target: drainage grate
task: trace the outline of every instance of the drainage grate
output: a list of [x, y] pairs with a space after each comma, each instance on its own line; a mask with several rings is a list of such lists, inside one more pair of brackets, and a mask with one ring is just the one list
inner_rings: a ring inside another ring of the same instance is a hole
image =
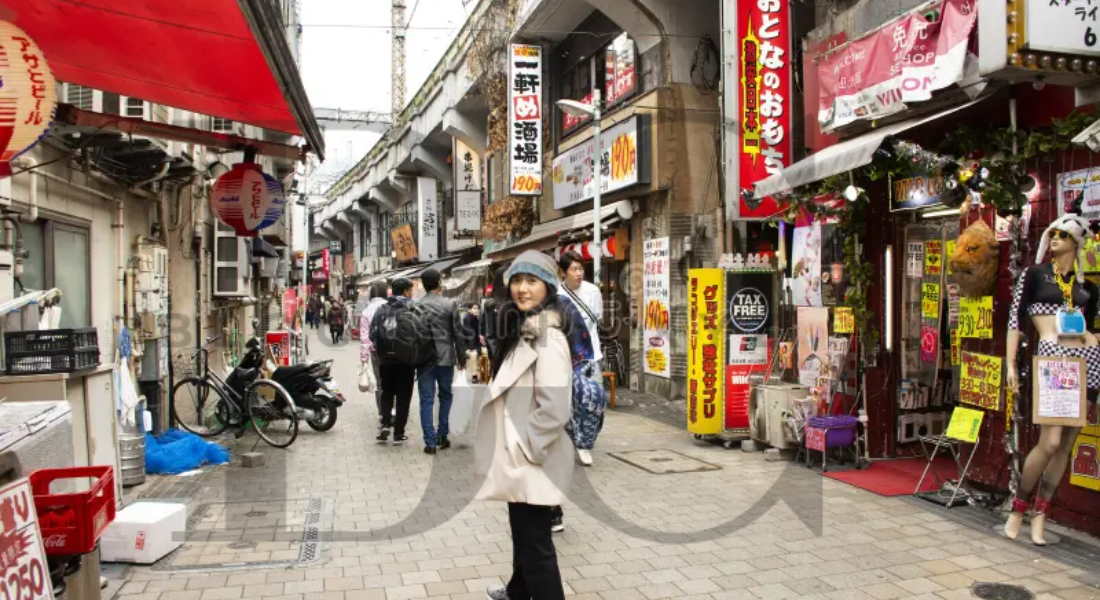
[[[156, 571], [221, 571], [298, 566], [316, 562], [322, 558], [326, 522], [330, 522], [331, 504], [320, 497], [297, 500], [268, 500], [261, 502], [205, 503], [195, 506], [188, 518], [186, 543], [151, 567]], [[246, 525], [242, 517], [261, 520]]]
[[711, 464], [671, 450], [639, 450], [611, 453], [613, 457], [653, 474], [668, 474], [697, 472], [718, 470], [722, 469], [717, 465]]
[[1022, 586], [1000, 583], [989, 583], [979, 582], [974, 584], [971, 589], [972, 594], [977, 597], [986, 600], [1034, 600], [1035, 596], [1032, 592]]

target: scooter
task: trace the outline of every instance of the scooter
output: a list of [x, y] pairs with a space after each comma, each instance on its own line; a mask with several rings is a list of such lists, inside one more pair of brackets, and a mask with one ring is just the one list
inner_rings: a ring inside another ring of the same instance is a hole
[[331, 372], [332, 360], [289, 366], [278, 366], [270, 355], [265, 361], [265, 353], [262, 340], [255, 336], [246, 343], [246, 353], [237, 369], [253, 369], [262, 366], [264, 370], [270, 373], [270, 379], [283, 386], [293, 399], [299, 417], [316, 431], [328, 431], [334, 426], [337, 419], [337, 409], [344, 404], [345, 398], [332, 378]]

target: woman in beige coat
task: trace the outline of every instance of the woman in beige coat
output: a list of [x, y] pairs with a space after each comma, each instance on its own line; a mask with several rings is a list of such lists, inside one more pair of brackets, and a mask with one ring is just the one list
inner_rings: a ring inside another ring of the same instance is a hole
[[477, 414], [476, 469], [481, 482], [477, 498], [508, 502], [513, 549], [513, 573], [506, 587], [488, 592], [489, 600], [564, 600], [564, 593], [551, 532], [552, 508], [561, 504], [570, 485], [574, 461], [574, 447], [564, 429], [571, 416], [572, 366], [567, 338], [569, 324], [557, 294], [556, 267], [551, 257], [531, 250], [520, 255], [504, 274], [511, 298], [501, 309], [501, 336], [496, 355], [492, 357], [492, 374], [488, 399]]

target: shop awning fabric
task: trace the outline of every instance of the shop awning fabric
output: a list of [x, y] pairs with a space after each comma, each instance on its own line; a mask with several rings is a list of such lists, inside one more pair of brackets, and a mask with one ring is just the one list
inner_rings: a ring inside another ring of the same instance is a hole
[[787, 192], [797, 187], [805, 185], [870, 164], [875, 153], [887, 138], [976, 104], [979, 100], [975, 100], [937, 113], [885, 126], [855, 138], [830, 146], [784, 169], [779, 173], [755, 184], [755, 197], [764, 198]]
[[44, 51], [56, 79], [202, 114], [225, 118], [305, 138], [312, 151], [323, 157], [323, 140], [285, 38], [280, 16], [271, 0], [0, 0], [0, 19], [11, 21], [31, 36]]

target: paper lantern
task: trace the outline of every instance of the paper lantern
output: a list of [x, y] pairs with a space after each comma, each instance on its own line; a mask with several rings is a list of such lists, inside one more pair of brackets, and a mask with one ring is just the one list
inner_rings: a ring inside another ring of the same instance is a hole
[[285, 198], [280, 182], [262, 171], [259, 166], [253, 163], [239, 163], [215, 182], [211, 195], [210, 203], [211, 209], [222, 222], [234, 229], [238, 236], [249, 237], [256, 237], [257, 232], [275, 223], [284, 212]]
[[12, 23], [0, 21], [0, 177], [11, 176], [10, 162], [31, 149], [44, 138], [55, 117], [56, 107], [55, 81], [42, 52], [30, 37]]

